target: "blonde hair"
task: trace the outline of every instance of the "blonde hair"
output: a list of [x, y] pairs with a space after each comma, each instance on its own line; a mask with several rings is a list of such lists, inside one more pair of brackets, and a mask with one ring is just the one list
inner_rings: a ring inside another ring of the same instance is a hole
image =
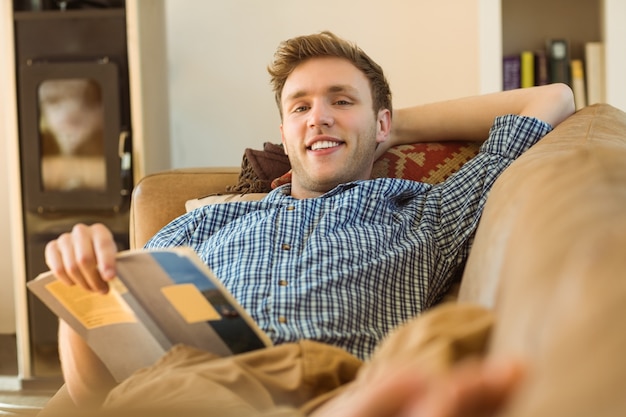
[[275, 99], [282, 119], [281, 97], [284, 85], [288, 77], [296, 67], [308, 59], [325, 56], [344, 58], [348, 60], [365, 75], [369, 81], [373, 100], [373, 110], [376, 114], [381, 109], [392, 110], [390, 87], [384, 75], [382, 68], [374, 61], [360, 48], [355, 44], [342, 39], [327, 30], [319, 33], [291, 38], [280, 43], [274, 55], [274, 59], [267, 69], [271, 78], [270, 82], [275, 95]]

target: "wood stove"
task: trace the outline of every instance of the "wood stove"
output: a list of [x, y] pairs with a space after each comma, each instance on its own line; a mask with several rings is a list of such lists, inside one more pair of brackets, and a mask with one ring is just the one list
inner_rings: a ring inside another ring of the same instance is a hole
[[[21, 176], [27, 280], [33, 279], [47, 268], [44, 262], [44, 248], [48, 241], [69, 230], [78, 222], [106, 224], [113, 232], [120, 249], [128, 248], [128, 211], [133, 184], [131, 155], [132, 151], [125, 12], [123, 2], [91, 1], [37, 1], [14, 0], [15, 42]], [[39, 300], [29, 295], [29, 322], [33, 377], [48, 377], [57, 357], [57, 319]]]

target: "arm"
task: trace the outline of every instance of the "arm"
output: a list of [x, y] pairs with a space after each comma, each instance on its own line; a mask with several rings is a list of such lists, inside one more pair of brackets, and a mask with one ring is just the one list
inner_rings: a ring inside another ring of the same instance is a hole
[[556, 126], [575, 111], [572, 90], [566, 84], [550, 84], [550, 85], [512, 90], [433, 103], [398, 109], [394, 114], [390, 139], [384, 145], [385, 149], [396, 145], [421, 142], [455, 140], [484, 141], [496, 117], [505, 114], [516, 114], [538, 118], [554, 126]]
[[109, 391], [116, 385], [115, 380], [102, 362], [81, 337], [65, 322], [61, 321], [59, 327], [59, 352], [64, 380], [69, 394], [73, 402], [79, 407], [95, 408], [101, 405]]

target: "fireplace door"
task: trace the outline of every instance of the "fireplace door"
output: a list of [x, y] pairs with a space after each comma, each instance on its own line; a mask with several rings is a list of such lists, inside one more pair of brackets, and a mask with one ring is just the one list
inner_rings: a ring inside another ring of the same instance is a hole
[[132, 184], [124, 183], [130, 176], [129, 144], [123, 142], [128, 139], [128, 132], [123, 131], [120, 120], [120, 91], [118, 66], [106, 58], [82, 62], [67, 62], [29, 61], [19, 69], [19, 86], [22, 169], [22, 181], [25, 210], [41, 214], [50, 212], [117, 211], [125, 204]]

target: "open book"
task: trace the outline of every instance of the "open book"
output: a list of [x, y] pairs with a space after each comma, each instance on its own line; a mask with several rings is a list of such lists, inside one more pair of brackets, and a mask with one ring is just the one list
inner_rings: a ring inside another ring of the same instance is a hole
[[106, 365], [117, 381], [121, 381], [140, 368], [151, 365], [175, 344], [181, 343], [224, 356], [245, 352], [269, 346], [271, 342], [211, 271], [190, 248], [174, 248], [159, 250], [135, 250], [120, 252], [117, 259], [118, 277], [110, 283], [110, 292], [105, 295], [85, 290], [78, 286], [69, 286], [57, 280], [51, 272], [44, 273], [26, 285], [36, 295], [60, 318], [67, 322], [88, 344]]

